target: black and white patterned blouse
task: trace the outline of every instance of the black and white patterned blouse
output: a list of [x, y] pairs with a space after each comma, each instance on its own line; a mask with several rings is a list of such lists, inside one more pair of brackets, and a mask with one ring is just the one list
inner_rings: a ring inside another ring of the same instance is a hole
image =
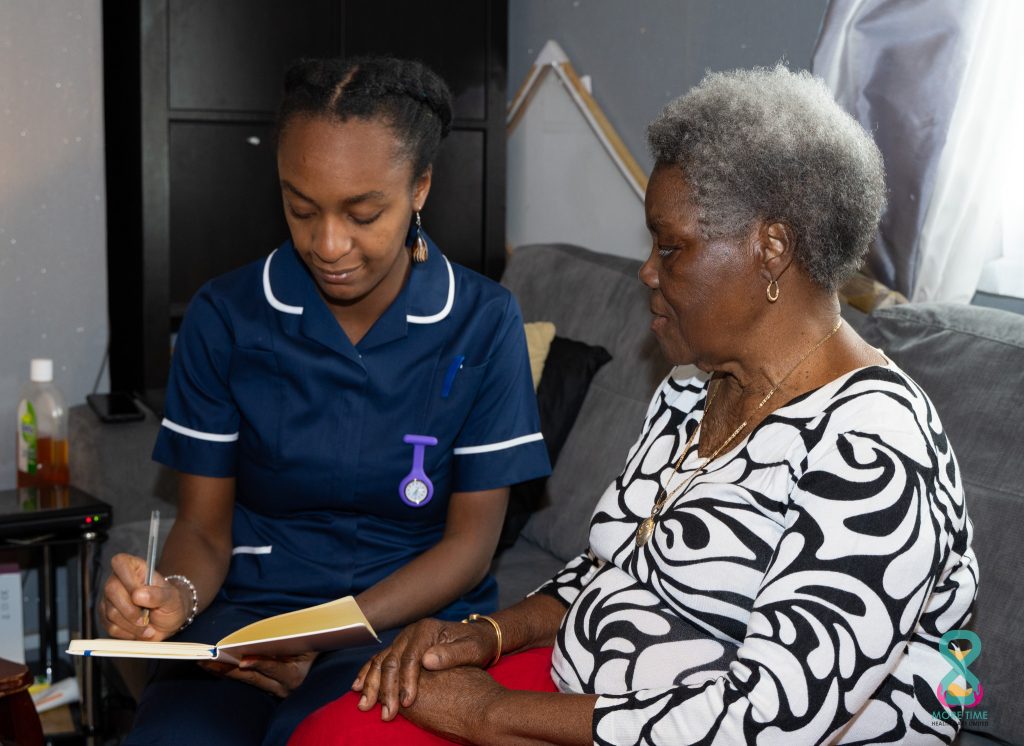
[[653, 397], [642, 432], [621, 474], [601, 497], [591, 521], [590, 548], [539, 590], [569, 604], [553, 654], [553, 675], [562, 692], [598, 693], [592, 735], [596, 744], [695, 744], [935, 743], [952, 741], [958, 720], [932, 717], [943, 710], [935, 689], [950, 667], [937, 650], [942, 633], [965, 625], [977, 588], [978, 573], [956, 460], [930, 400], [906, 374], [892, 364], [857, 369], [778, 408], [664, 508], [649, 543], [637, 548], [634, 532], [650, 511], [661, 485], [674, 489], [703, 461], [694, 445], [673, 479], [673, 463], [703, 415], [707, 383], [668, 377]]

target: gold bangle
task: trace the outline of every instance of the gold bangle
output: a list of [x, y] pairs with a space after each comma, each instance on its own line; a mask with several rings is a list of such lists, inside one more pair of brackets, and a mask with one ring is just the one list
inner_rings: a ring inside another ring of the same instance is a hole
[[500, 660], [502, 653], [502, 645], [503, 641], [501, 628], [497, 622], [492, 617], [482, 614], [472, 613], [460, 623], [466, 624], [471, 622], [475, 622], [479, 620], [484, 620], [490, 623], [494, 629], [497, 639], [497, 651], [494, 657], [485, 667], [488, 668], [494, 665]]

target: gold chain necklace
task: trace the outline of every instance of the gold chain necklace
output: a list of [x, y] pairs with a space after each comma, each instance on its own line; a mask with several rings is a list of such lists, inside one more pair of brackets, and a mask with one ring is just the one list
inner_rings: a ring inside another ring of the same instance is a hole
[[[772, 397], [789, 377], [816, 351], [828, 341], [840, 328], [843, 322], [841, 317], [831, 331], [809, 349], [770, 390], [762, 399], [754, 410], [702, 464], [678, 487], [669, 493], [667, 487], [662, 487], [659, 495], [654, 504], [650, 515], [641, 522], [636, 532], [636, 543], [638, 547], [646, 544], [652, 535], [655, 527], [655, 521], [667, 502], [684, 492], [698, 475], [702, 473], [712, 461], [720, 455], [747, 426], [750, 421]], [[675, 463], [673, 472], [669, 478], [668, 483], [678, 474], [685, 456], [689, 452], [703, 421], [707, 416], [714, 399], [721, 387], [719, 384], [709, 395], [702, 420], [694, 430]]]

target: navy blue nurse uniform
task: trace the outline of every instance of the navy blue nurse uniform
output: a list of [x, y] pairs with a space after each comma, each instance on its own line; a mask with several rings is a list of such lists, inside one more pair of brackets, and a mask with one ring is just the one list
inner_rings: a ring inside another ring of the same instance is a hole
[[[228, 575], [214, 603], [178, 639], [212, 642], [248, 621], [364, 591], [440, 541], [451, 493], [498, 488], [548, 474], [550, 469], [538, 419], [521, 316], [512, 294], [494, 282], [448, 261], [432, 242], [427, 262], [413, 265], [403, 290], [358, 344], [353, 346], [330, 311], [290, 240], [261, 260], [207, 283], [191, 302], [176, 343], [163, 421], [153, 458], [183, 473], [236, 478], [232, 558]], [[359, 667], [375, 650], [363, 648], [320, 655], [303, 685], [282, 702], [247, 684], [210, 677], [193, 665], [164, 667], [145, 691], [129, 743], [283, 743], [303, 716], [348, 690]], [[423, 449], [423, 471], [434, 487], [431, 500], [415, 507], [402, 500], [399, 486], [413, 469], [415, 447], [404, 441], [407, 435], [431, 436], [438, 442]], [[497, 606], [496, 587], [491, 576], [436, 614], [454, 620]], [[391, 640], [398, 630], [378, 631], [383, 641]]]

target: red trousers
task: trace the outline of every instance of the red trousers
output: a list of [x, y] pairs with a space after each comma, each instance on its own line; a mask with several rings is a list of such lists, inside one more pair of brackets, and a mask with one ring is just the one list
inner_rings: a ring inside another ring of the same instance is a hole
[[[392, 722], [381, 721], [379, 705], [365, 713], [356, 708], [360, 694], [351, 692], [315, 711], [302, 722], [290, 739], [289, 746], [332, 746], [394, 744], [405, 746], [437, 746], [453, 742], [420, 729], [399, 714]], [[558, 691], [551, 679], [550, 672], [552, 647], [534, 649], [504, 657], [488, 671], [496, 681], [509, 689], [548, 692]]]

